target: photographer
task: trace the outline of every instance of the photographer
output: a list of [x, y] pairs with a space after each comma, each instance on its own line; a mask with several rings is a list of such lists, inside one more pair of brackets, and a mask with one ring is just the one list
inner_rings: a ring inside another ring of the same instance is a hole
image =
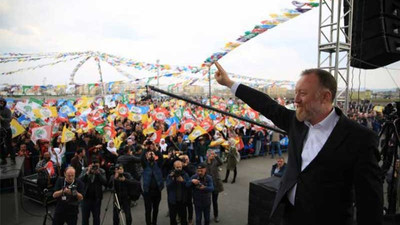
[[153, 151], [154, 147], [152, 147], [153, 143], [151, 141], [147, 141], [146, 143], [148, 150], [144, 152], [142, 158], [143, 174], [142, 172], [141, 182], [143, 190], [143, 196], [145, 204], [145, 210], [146, 224], [148, 225], [157, 224], [157, 218], [158, 214], [159, 204], [161, 200], [161, 192], [164, 187], [164, 183], [161, 169], [163, 162], [161, 153], [158, 151]]
[[176, 216], [179, 215], [181, 225], [187, 225], [186, 217], [187, 218], [186, 212], [187, 192], [188, 187], [185, 187], [189, 181], [189, 177], [186, 172], [182, 170], [183, 165], [181, 161], [178, 160], [174, 162], [174, 169], [168, 176], [166, 180], [167, 191], [168, 195], [168, 204], [170, 216], [170, 225], [177, 225]]
[[107, 182], [105, 172], [100, 166], [98, 159], [93, 159], [92, 164], [88, 167], [84, 169], [79, 179], [85, 184], [84, 193], [83, 191], [84, 198], [82, 204], [82, 225], [88, 225], [89, 221], [90, 213], [92, 213], [93, 219], [93, 225], [100, 225], [100, 215], [101, 205], [103, 194], [102, 185], [106, 186]]
[[6, 158], [8, 154], [10, 154], [11, 160], [11, 164], [14, 165], [15, 163], [15, 149], [13, 149], [11, 144], [12, 138], [12, 131], [10, 125], [12, 118], [11, 110], [6, 107], [7, 102], [4, 98], [0, 97], [0, 138], [3, 140], [0, 140], [1, 146], [0, 144], [1, 165], [3, 165], [7, 164]]
[[[119, 218], [120, 210], [123, 210], [125, 214], [126, 225], [132, 224], [132, 220], [130, 204], [129, 190], [133, 184], [138, 183], [138, 181], [135, 181], [129, 173], [125, 172], [122, 165], [117, 164], [115, 167], [115, 171], [114, 176], [111, 176], [110, 182], [110, 186], [114, 186], [113, 187], [118, 198], [119, 199], [114, 198], [113, 221], [113, 225], [119, 225]], [[116, 201], [118, 200], [120, 209], [117, 208]]]
[[174, 162], [177, 160], [179, 160], [179, 156], [183, 153], [177, 150], [172, 147], [168, 149], [168, 155], [166, 159], [164, 159], [163, 168], [162, 166], [163, 178], [167, 179], [166, 178], [170, 172], [174, 169]]
[[201, 225], [202, 215], [204, 214], [205, 225], [208, 225], [210, 220], [211, 195], [214, 190], [214, 187], [212, 177], [206, 174], [207, 171], [206, 166], [203, 162], [197, 166], [197, 173], [190, 178], [188, 185], [192, 187], [193, 193], [193, 200], [195, 208], [196, 216], [196, 225]]
[[[186, 193], [187, 194], [185, 207], [187, 210], [187, 220], [189, 225], [192, 225], [193, 223], [193, 203], [192, 201], [193, 197], [192, 190], [193, 189], [189, 188]], [[184, 171], [188, 174], [189, 177], [192, 177], [195, 173], [196, 175], [196, 167], [191, 163], [190, 162], [188, 155], [181, 155], [179, 157], [182, 162], [183, 170]]]
[[84, 190], [84, 185], [82, 181], [75, 179], [75, 169], [72, 167], [68, 167], [65, 171], [65, 178], [61, 177], [57, 180], [53, 194], [53, 198], [57, 199], [57, 203], [54, 214], [53, 225], [61, 225], [65, 223], [69, 225], [76, 225], [79, 211], [79, 203], [83, 198], [82, 194]]

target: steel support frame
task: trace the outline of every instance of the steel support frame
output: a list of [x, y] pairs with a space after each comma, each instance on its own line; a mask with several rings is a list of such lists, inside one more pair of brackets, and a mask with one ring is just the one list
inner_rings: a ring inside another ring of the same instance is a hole
[[[353, 7], [353, 0], [320, 0], [319, 15], [318, 47], [318, 68], [326, 70], [333, 74], [338, 83], [338, 85], [344, 83], [345, 88], [337, 93], [334, 103], [335, 107], [337, 104], [338, 98], [342, 98], [344, 94], [344, 104], [343, 106], [344, 114], [347, 115], [349, 103], [349, 91], [350, 79], [349, 81], [351, 51]], [[344, 19], [347, 15], [349, 17], [348, 24], [345, 26]], [[346, 11], [344, 5], [345, 1], [349, 6]], [[347, 28], [348, 33], [345, 32]]]

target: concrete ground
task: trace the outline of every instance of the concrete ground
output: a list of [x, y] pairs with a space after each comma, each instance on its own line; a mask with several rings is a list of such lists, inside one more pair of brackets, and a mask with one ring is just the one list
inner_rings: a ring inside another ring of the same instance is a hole
[[[241, 160], [238, 166], [238, 174], [235, 185], [230, 183], [233, 173], [230, 173], [229, 183], [224, 184], [225, 191], [219, 194], [219, 213], [220, 220], [219, 224], [224, 225], [234, 225], [238, 224], [243, 225], [247, 224], [248, 206], [249, 184], [251, 181], [265, 178], [269, 176], [271, 168], [275, 161], [268, 156]], [[26, 199], [22, 200], [23, 209], [20, 204], [19, 222], [15, 221], [14, 202], [14, 193], [6, 193], [0, 195], [0, 224], [4, 225], [21, 224], [42, 224], [45, 211], [44, 207], [36, 203]], [[133, 224], [145, 224], [144, 211], [144, 202], [142, 196], [138, 201], [136, 206], [132, 209]], [[169, 224], [169, 219], [166, 215], [168, 210], [167, 201], [166, 190], [163, 190], [162, 200], [160, 206], [158, 221], [158, 225], [165, 225]], [[112, 224], [112, 200], [111, 202], [103, 224]], [[103, 218], [110, 193], [106, 191], [102, 204], [101, 218]], [[224, 165], [220, 174], [223, 180], [226, 171]], [[54, 211], [55, 203], [49, 207], [50, 211]], [[78, 215], [78, 224], [81, 224], [81, 214]], [[214, 224], [213, 220], [213, 216], [211, 216], [211, 223]], [[46, 224], [52, 224], [49, 220]], [[212, 210], [211, 215], [213, 215]]]

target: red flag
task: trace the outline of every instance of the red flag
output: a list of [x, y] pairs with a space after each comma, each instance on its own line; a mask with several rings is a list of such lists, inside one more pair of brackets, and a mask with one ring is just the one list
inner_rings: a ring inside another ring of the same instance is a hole
[[197, 124], [194, 121], [189, 119], [190, 120], [185, 120], [181, 125], [181, 127], [179, 131], [179, 132], [183, 133], [187, 131], [191, 131], [191, 129]]
[[32, 128], [32, 134], [31, 139], [35, 144], [37, 140], [44, 140], [51, 141], [51, 139], [52, 131], [51, 126], [46, 125], [48, 126], [44, 126]]
[[150, 140], [156, 143], [159, 143], [162, 135], [162, 131], [161, 129], [153, 133], [151, 137], [150, 136]]
[[244, 148], [244, 144], [242, 138], [238, 137], [235, 139], [239, 141], [236, 146], [236, 147], [238, 150], [239, 151], [243, 149]]
[[209, 119], [205, 119], [207, 120], [202, 121], [200, 125], [200, 126], [208, 132], [210, 132], [214, 127], [212, 121], [209, 120]]
[[165, 108], [164, 108], [159, 107], [154, 110], [153, 118], [156, 120], [163, 121], [168, 117], [169, 113]]

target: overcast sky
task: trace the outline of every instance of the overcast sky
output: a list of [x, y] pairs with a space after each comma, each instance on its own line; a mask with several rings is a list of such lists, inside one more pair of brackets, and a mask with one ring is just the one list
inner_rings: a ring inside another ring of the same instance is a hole
[[[293, 8], [289, 0], [249, 0], [245, 1], [219, 0], [186, 1], [182, 0], [154, 1], [149, 0], [143, 1], [90, 1], [0, 0], [0, 52], [36, 53], [41, 52], [65, 52], [93, 50], [153, 63], [159, 58], [161, 63], [177, 65], [200, 65], [205, 59], [231, 41], [269, 17], [269, 13], [275, 13], [284, 8]], [[318, 10], [313, 10], [272, 29], [244, 44], [227, 55], [220, 62], [228, 71], [239, 74], [278, 80], [289, 80], [296, 81], [301, 70], [317, 66]], [[78, 62], [74, 61], [43, 69], [0, 77], [0, 83], [33, 84], [67, 84], [71, 72]], [[375, 70], [361, 71], [361, 87], [374, 88], [396, 88], [386, 69]], [[97, 68], [94, 61], [88, 61], [76, 76], [76, 82], [98, 82]], [[103, 72], [105, 81], [124, 79], [111, 67], [102, 63]], [[400, 62], [387, 66], [395, 81], [400, 85]], [[23, 64], [0, 64], [0, 72], [5, 72], [19, 67]], [[357, 88], [359, 71], [355, 69], [353, 86]]]

